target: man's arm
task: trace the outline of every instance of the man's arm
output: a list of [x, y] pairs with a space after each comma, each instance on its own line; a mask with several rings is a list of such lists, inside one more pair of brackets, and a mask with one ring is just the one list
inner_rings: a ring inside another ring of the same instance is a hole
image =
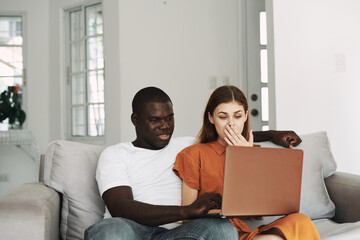
[[294, 147], [298, 145], [302, 142], [301, 138], [293, 131], [279, 131], [272, 130], [268, 131], [265, 131], [253, 132], [254, 140], [254, 142], [258, 142], [267, 141], [271, 140], [274, 143], [281, 146], [289, 148], [290, 146]]
[[211, 209], [218, 208], [221, 204], [221, 198], [220, 194], [214, 193], [208, 193], [201, 196], [193, 203], [187, 206], [164, 206], [147, 204], [134, 200], [131, 187], [127, 186], [118, 186], [110, 189], [104, 192], [103, 199], [112, 217], [121, 217], [129, 219], [141, 224], [149, 226], [156, 226], [191, 218], [191, 216], [202, 214], [206, 214]]

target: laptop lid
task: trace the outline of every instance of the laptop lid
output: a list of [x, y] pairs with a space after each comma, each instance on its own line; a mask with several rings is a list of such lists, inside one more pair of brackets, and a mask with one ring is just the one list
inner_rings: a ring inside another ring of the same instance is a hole
[[273, 148], [251, 147], [242, 147], [228, 146], [226, 150], [222, 207], [221, 212], [223, 216], [262, 216], [281, 215], [299, 212], [300, 203], [301, 183], [303, 159], [303, 150]]

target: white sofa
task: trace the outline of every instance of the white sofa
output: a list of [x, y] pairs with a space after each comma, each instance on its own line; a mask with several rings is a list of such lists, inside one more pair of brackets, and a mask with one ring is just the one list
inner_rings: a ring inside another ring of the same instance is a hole
[[[104, 205], [99, 194], [95, 178], [95, 172], [98, 158], [104, 147], [60, 140], [50, 143], [42, 160], [40, 181], [35, 183], [27, 183], [16, 188], [0, 199], [0, 239], [47, 239], [51, 240], [64, 239], [83, 239], [84, 229], [103, 218]], [[360, 239], [360, 176], [346, 173], [336, 172], [336, 163], [331, 153], [328, 139], [325, 131], [301, 136], [303, 140], [302, 144], [298, 147], [304, 150], [304, 163], [300, 211], [311, 217], [317, 228], [322, 239]], [[272, 221], [275, 217], [265, 217], [264, 221], [253, 221], [248, 223], [253, 227]], [[278, 147], [269, 142], [263, 142], [262, 147]]]

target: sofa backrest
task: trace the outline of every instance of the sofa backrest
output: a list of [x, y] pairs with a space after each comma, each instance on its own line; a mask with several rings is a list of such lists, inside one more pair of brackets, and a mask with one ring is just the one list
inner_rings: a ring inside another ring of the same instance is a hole
[[44, 183], [48, 186], [54, 189], [61, 194], [62, 200], [60, 230], [60, 235], [62, 239], [83, 239], [85, 229], [96, 222], [100, 221], [103, 217], [105, 209], [104, 204], [100, 196], [95, 178], [95, 173], [97, 165], [98, 159], [104, 147], [100, 146], [60, 140], [49, 143], [45, 153], [44, 168]]
[[[45, 154], [44, 169], [44, 183], [48, 186], [54, 189], [62, 195], [62, 203], [60, 233], [62, 239], [83, 239], [83, 235], [86, 228], [102, 219], [105, 209], [104, 204], [100, 196], [95, 178], [95, 175], [98, 159], [104, 147], [93, 145], [67, 141], [58, 140], [51, 143], [48, 147]], [[329, 197], [324, 181], [324, 178], [328, 177], [336, 171], [336, 163], [331, 152], [329, 141], [326, 132], [319, 132], [317, 133], [302, 135], [303, 142], [296, 148], [303, 149], [304, 153], [300, 212], [307, 214], [311, 219], [328, 218], [334, 217], [334, 205]], [[267, 217], [262, 221], [254, 221], [248, 222], [252, 227], [262, 225], [274, 220], [274, 217]], [[261, 147], [279, 147], [270, 142], [263, 142]]]

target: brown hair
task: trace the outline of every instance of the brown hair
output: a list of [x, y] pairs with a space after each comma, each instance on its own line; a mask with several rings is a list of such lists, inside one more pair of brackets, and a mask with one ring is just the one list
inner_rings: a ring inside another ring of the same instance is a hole
[[[223, 103], [227, 103], [233, 101], [235, 101], [243, 106], [246, 113], [248, 110], [248, 103], [246, 98], [243, 92], [238, 88], [234, 86], [230, 85], [225, 85], [227, 86], [222, 86], [214, 90], [209, 99], [204, 112], [203, 117], [203, 125], [197, 136], [197, 142], [201, 143], [205, 143], [209, 142], [216, 141], [218, 137], [218, 133], [216, 131], [215, 126], [211, 123], [209, 119], [208, 114], [209, 112], [212, 116], [215, 109], [219, 104]], [[249, 114], [248, 114], [242, 133], [246, 140], [249, 140], [249, 135], [250, 125]]]

